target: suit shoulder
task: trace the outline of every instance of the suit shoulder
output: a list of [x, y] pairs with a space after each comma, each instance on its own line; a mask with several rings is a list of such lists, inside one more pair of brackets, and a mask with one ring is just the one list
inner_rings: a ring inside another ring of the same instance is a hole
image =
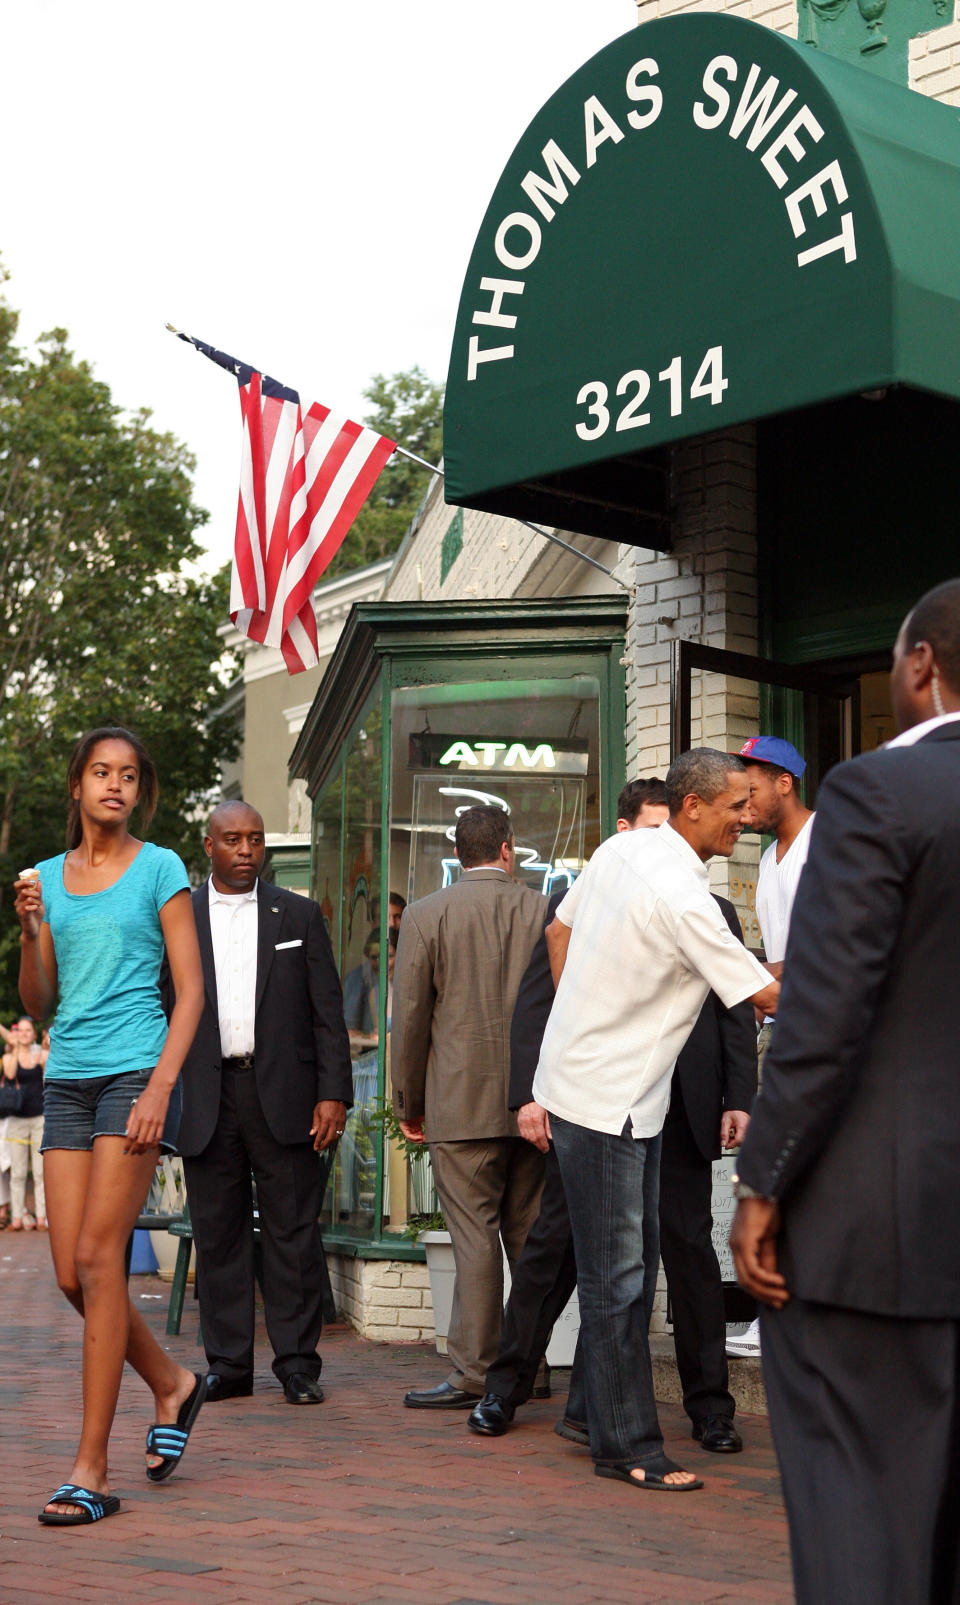
[[409, 904], [403, 915], [403, 922], [409, 921], [418, 928], [429, 927], [437, 922], [460, 882], [428, 894]]
[[835, 765], [826, 776], [818, 792], [816, 807], [818, 814], [834, 806], [852, 802], [855, 807], [869, 795], [879, 800], [884, 794], [899, 794], [906, 785], [912, 794], [916, 787], [918, 773], [925, 765], [923, 743], [912, 746], [896, 748], [883, 747], [854, 757]]
[[548, 898], [543, 894], [528, 886], [511, 883], [517, 888], [525, 912], [529, 913], [531, 918], [543, 920], [546, 915], [549, 904]]
[[315, 916], [322, 918], [322, 914], [318, 903], [311, 898], [301, 893], [269, 883], [262, 883], [268, 906], [276, 906], [298, 923], [307, 926]]

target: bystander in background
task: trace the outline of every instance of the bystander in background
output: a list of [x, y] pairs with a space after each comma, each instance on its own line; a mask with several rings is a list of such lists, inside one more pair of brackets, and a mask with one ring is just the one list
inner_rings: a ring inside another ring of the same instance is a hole
[[[25, 1014], [12, 1027], [10, 1047], [3, 1057], [3, 1077], [20, 1087], [21, 1095], [20, 1110], [6, 1118], [4, 1137], [9, 1161], [11, 1230], [47, 1229], [41, 1146], [43, 1129], [43, 1076], [49, 1050], [37, 1044], [34, 1020]], [[26, 1207], [27, 1180], [32, 1171], [35, 1213], [31, 1216]]]

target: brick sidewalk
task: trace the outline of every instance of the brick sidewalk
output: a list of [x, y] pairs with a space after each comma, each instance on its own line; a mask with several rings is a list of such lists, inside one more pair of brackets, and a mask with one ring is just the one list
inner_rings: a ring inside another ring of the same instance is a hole
[[[785, 1525], [768, 1428], [762, 1417], [740, 1417], [748, 1449], [738, 1458], [710, 1457], [690, 1443], [679, 1407], [660, 1408], [669, 1453], [707, 1478], [705, 1490], [684, 1496], [639, 1492], [593, 1477], [587, 1453], [553, 1435], [558, 1399], [528, 1406], [504, 1439], [481, 1439], [467, 1432], [464, 1413], [415, 1413], [400, 1405], [404, 1388], [442, 1380], [446, 1363], [423, 1345], [391, 1346], [362, 1341], [347, 1327], [330, 1328], [323, 1342], [326, 1404], [296, 1409], [285, 1404], [269, 1367], [269, 1350], [260, 1331], [255, 1395], [203, 1409], [180, 1472], [162, 1485], [149, 1485], [140, 1468], [148, 1416], [146, 1390], [130, 1372], [125, 1377], [112, 1447], [112, 1482], [123, 1512], [89, 1529], [44, 1529], [35, 1520], [44, 1498], [69, 1472], [79, 1424], [80, 1325], [53, 1285], [46, 1236], [0, 1234], [0, 1277], [5, 1506], [0, 1543], [0, 1595], [4, 1605], [43, 1605], [52, 1601], [251, 1605], [329, 1602], [334, 1605], [536, 1605], [540, 1602], [685, 1605], [689, 1602], [770, 1605], [791, 1601]], [[169, 1287], [155, 1279], [135, 1277], [132, 1294], [156, 1332], [162, 1335]], [[167, 1340], [185, 1366], [200, 1369], [195, 1308], [188, 1300], [181, 1337]]]

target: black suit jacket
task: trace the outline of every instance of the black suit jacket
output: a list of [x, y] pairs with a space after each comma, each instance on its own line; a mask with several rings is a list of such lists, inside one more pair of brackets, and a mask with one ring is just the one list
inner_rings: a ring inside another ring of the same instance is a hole
[[[510, 1042], [510, 1073], [508, 1106], [515, 1111], [533, 1100], [532, 1087], [546, 1025], [555, 994], [545, 937], [542, 931], [535, 945], [519, 987], [511, 1021]], [[551, 923], [559, 905], [566, 893], [566, 888], [553, 894], [549, 900], [543, 930]]]
[[914, 745], [864, 755], [833, 769], [819, 793], [810, 852], [794, 903], [778, 1017], [764, 1069], [764, 1083], [737, 1168], [745, 1183], [782, 1201], [781, 1267], [793, 1292], [808, 1300], [892, 1316], [960, 1319], [960, 852], [960, 721], [938, 727]]
[[[674, 1085], [679, 1084], [692, 1135], [705, 1161], [721, 1157], [720, 1124], [723, 1110], [734, 1109], [750, 1112], [757, 1092], [757, 1034], [753, 1007], [748, 1001], [727, 1009], [714, 992], [710, 992], [677, 1062], [674, 1075]], [[743, 938], [734, 907], [726, 898], [716, 897], [727, 924], [739, 941]]]
[[[724, 1109], [750, 1110], [757, 1088], [756, 1031], [752, 1006], [746, 1002], [727, 1010], [711, 991], [677, 1063], [675, 1074], [679, 1079], [692, 1134], [706, 1161], [720, 1155], [720, 1119]], [[555, 994], [545, 938], [541, 933], [521, 983], [511, 1023], [511, 1068], [509, 1105], [516, 1110], [533, 1099], [532, 1087], [546, 1023]], [[734, 908], [726, 899], [716, 898], [728, 924], [739, 940], [743, 938]], [[550, 899], [544, 928], [550, 923], [565, 893], [561, 890]]]
[[[308, 1141], [315, 1103], [326, 1099], [352, 1104], [353, 1088], [349, 1041], [344, 1021], [341, 987], [327, 931], [318, 904], [303, 896], [258, 880], [258, 947], [255, 1030], [255, 1073], [261, 1105], [270, 1130], [278, 1142], [287, 1146]], [[192, 896], [205, 984], [204, 1011], [182, 1070], [183, 1106], [179, 1143], [181, 1153], [190, 1158], [201, 1154], [215, 1131], [220, 1105], [221, 1051], [207, 881]]]

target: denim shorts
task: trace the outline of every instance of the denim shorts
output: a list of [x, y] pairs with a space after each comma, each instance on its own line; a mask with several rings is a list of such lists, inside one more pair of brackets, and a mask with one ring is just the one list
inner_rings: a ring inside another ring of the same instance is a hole
[[[131, 1106], [145, 1089], [153, 1072], [153, 1067], [105, 1076], [70, 1079], [47, 1079], [44, 1088], [44, 1125], [41, 1152], [56, 1149], [91, 1151], [94, 1138], [104, 1135], [124, 1136]], [[179, 1079], [171, 1095], [160, 1145], [162, 1152], [175, 1152], [181, 1115], [181, 1093]]]

